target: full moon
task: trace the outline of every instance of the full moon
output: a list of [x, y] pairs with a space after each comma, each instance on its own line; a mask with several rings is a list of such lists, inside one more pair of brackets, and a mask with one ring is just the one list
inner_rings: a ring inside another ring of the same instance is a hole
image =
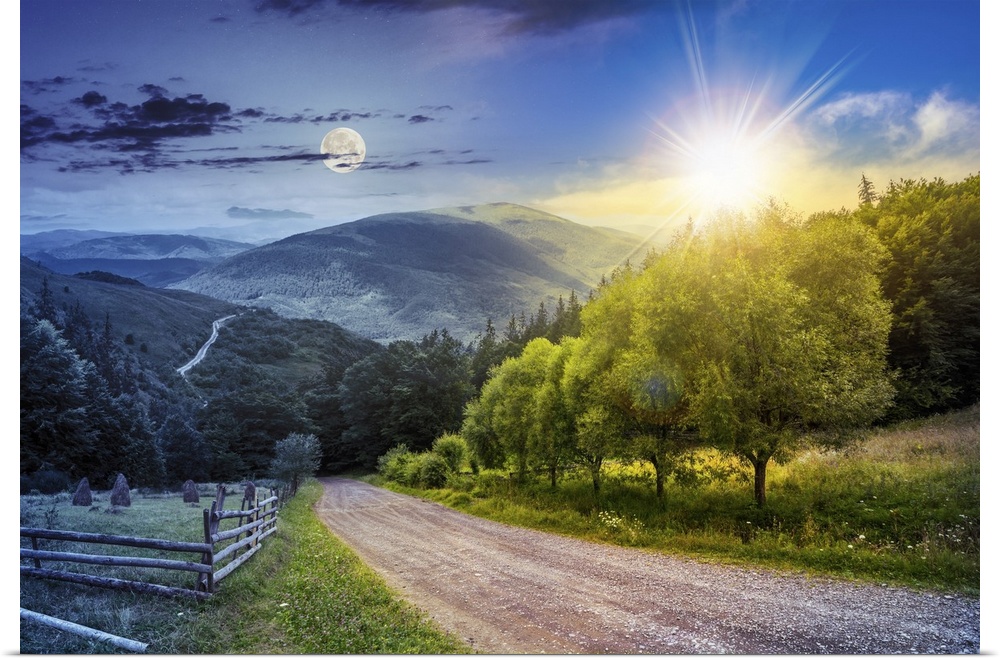
[[350, 128], [340, 127], [327, 132], [321, 143], [320, 151], [327, 156], [324, 160], [324, 164], [332, 171], [340, 173], [351, 172], [358, 168], [365, 158], [366, 152], [365, 143], [359, 133]]

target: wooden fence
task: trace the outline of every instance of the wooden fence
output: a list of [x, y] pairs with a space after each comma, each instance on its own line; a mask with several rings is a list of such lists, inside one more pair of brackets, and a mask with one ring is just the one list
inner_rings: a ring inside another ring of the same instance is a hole
[[[31, 548], [20, 548], [20, 558], [32, 560], [32, 565], [20, 565], [21, 575], [171, 597], [182, 596], [204, 599], [212, 595], [220, 582], [261, 548], [261, 542], [277, 530], [278, 495], [273, 492], [264, 501], [255, 496], [253, 504], [244, 499], [239, 510], [224, 510], [225, 488], [220, 484], [211, 508], [203, 510], [204, 542], [181, 542], [157, 539], [21, 527], [20, 535], [31, 540]], [[77, 564], [171, 570], [198, 574], [194, 589], [43, 567], [41, 561]], [[182, 560], [143, 556], [104, 555], [40, 549], [39, 540], [55, 540], [98, 545], [112, 545], [198, 555], [200, 560]], [[236, 519], [236, 527], [220, 531], [221, 521]], [[229, 544], [217, 550], [221, 543]]]

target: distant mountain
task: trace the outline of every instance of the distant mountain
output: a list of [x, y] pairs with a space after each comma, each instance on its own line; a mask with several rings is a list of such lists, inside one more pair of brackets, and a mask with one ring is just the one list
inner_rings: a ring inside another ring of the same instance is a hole
[[[69, 274], [93, 271], [103, 271], [138, 280], [148, 286], [161, 287], [182, 280], [205, 268], [255, 246], [246, 243], [188, 235], [152, 234], [148, 235], [119, 235], [94, 238], [35, 251], [25, 249], [25, 242], [22, 236], [22, 254], [58, 273]], [[28, 241], [29, 247], [35, 243]]]
[[642, 253], [641, 237], [589, 227], [523, 206], [501, 203], [488, 205], [380, 215], [293, 236], [237, 255], [172, 286], [232, 302], [270, 308], [286, 317], [325, 319], [378, 341], [419, 338], [432, 330], [445, 328], [454, 336], [467, 341], [483, 330], [488, 316], [500, 328], [512, 314], [533, 313], [542, 301], [551, 310], [560, 295], [565, 298], [574, 290], [581, 299], [619, 264]]
[[92, 239], [120, 236], [124, 233], [119, 233], [96, 230], [81, 230], [61, 229], [29, 234], [20, 234], [20, 253], [26, 255], [60, 248]]

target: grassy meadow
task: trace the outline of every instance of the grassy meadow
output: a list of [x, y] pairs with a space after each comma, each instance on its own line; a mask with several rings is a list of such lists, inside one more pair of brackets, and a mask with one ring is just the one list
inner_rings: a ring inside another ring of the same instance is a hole
[[653, 473], [649, 463], [605, 463], [601, 492], [595, 497], [588, 472], [567, 470], [554, 490], [542, 474], [523, 485], [516, 485], [505, 472], [490, 471], [452, 476], [446, 488], [419, 490], [388, 484], [391, 488], [425, 497], [478, 516], [512, 524], [598, 541], [727, 562], [974, 595], [980, 591], [980, 480], [979, 408], [974, 408], [871, 432], [849, 450], [801, 452], [788, 463], [769, 467], [767, 507], [760, 509], [753, 500], [753, 472], [736, 460], [708, 450], [695, 454], [682, 479], [668, 481], [662, 502], [656, 499]]
[[[334, 654], [343, 653], [396, 654], [403, 653], [436, 654], [468, 651], [460, 642], [441, 632], [420, 612], [403, 602], [316, 518], [311, 506], [321, 494], [321, 485], [310, 480], [280, 512], [277, 532], [266, 539], [262, 549], [221, 583], [212, 598], [201, 602], [191, 599], [158, 597], [22, 577], [20, 607], [149, 644], [149, 654]], [[203, 540], [202, 510], [211, 504], [207, 490], [198, 505], [183, 503], [179, 493], [164, 497], [133, 496], [130, 508], [110, 508], [108, 492], [95, 492], [94, 507], [72, 507], [70, 494], [21, 497], [21, 525], [188, 541]], [[99, 654], [126, 653], [118, 648], [38, 624], [20, 621], [20, 653]], [[119, 569], [115, 576], [191, 588], [196, 581], [193, 573]], [[42, 549], [74, 551], [83, 546], [66, 542], [41, 541]], [[88, 552], [123, 556], [129, 548], [89, 546]], [[75, 565], [75, 570], [112, 575], [106, 568]], [[43, 566], [55, 567], [57, 563], [43, 562]], [[239, 493], [228, 497], [238, 501]]]

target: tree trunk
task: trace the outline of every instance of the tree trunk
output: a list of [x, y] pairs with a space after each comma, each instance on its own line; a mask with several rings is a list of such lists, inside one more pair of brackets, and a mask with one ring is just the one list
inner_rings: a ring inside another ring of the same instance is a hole
[[769, 457], [761, 458], [756, 457], [752, 460], [754, 468], [754, 493], [758, 508], [764, 508], [766, 503], [766, 493], [765, 489], [767, 465], [769, 461]]
[[554, 462], [549, 468], [550, 482], [553, 489], [557, 487], [557, 466]]
[[654, 453], [650, 456], [650, 460], [655, 469], [656, 481], [656, 495], [658, 499], [662, 499], [664, 494], [664, 485], [663, 462], [660, 462], [656, 454]]
[[594, 493], [598, 496], [600, 489], [600, 471], [603, 460], [603, 457], [598, 457], [593, 459], [590, 463]]

